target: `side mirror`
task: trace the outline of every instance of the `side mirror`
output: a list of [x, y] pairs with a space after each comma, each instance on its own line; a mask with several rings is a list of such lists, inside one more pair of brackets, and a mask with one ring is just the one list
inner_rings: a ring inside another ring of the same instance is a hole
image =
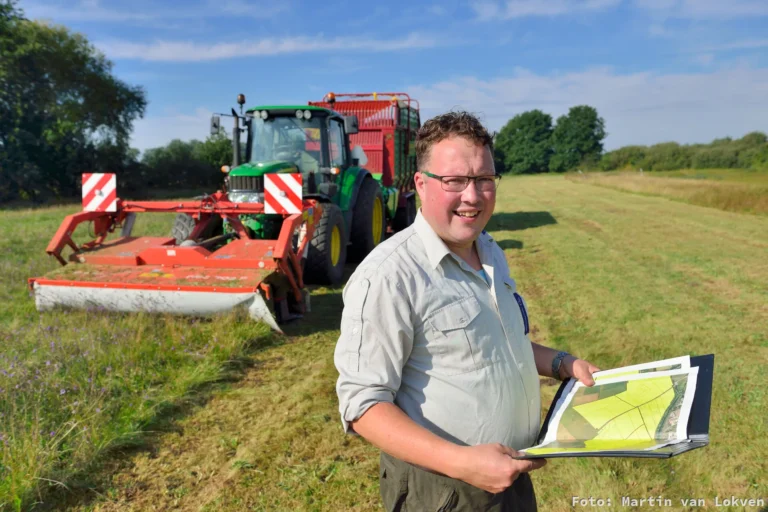
[[356, 145], [351, 151], [351, 156], [353, 163], [356, 161], [356, 165], [365, 166], [368, 162], [367, 156], [364, 151], [360, 145]]
[[353, 115], [351, 116], [345, 116], [344, 121], [345, 132], [349, 135], [356, 134], [359, 132], [358, 117]]
[[220, 116], [216, 115], [215, 115], [211, 117], [210, 126], [210, 134], [212, 135], [216, 135], [220, 133]]

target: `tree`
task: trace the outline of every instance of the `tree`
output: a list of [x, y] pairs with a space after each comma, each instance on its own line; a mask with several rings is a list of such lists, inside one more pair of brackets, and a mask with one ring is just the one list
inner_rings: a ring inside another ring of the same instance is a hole
[[499, 151], [505, 170], [517, 174], [547, 172], [552, 151], [551, 145], [552, 127], [552, 117], [539, 110], [533, 110], [516, 115], [502, 128], [497, 137], [496, 147]]
[[146, 105], [144, 90], [127, 85], [112, 75], [112, 64], [82, 36], [64, 28], [26, 20], [13, 2], [0, 2], [0, 201], [17, 198], [36, 199], [52, 196], [77, 196], [80, 185], [80, 173], [99, 170], [122, 171], [112, 166], [119, 162], [125, 163], [130, 150], [128, 142], [134, 119], [143, 116]]
[[232, 141], [228, 136], [223, 133], [219, 133], [208, 137], [205, 141], [198, 146], [195, 151], [195, 158], [210, 165], [215, 169], [219, 169], [224, 165], [230, 165], [232, 162]]
[[552, 134], [552, 145], [553, 153], [550, 159], [549, 167], [551, 171], [562, 172], [572, 169], [587, 159], [597, 163], [603, 150], [602, 142], [606, 136], [604, 120], [598, 114], [596, 108], [586, 105], [571, 107], [568, 114], [558, 118]]

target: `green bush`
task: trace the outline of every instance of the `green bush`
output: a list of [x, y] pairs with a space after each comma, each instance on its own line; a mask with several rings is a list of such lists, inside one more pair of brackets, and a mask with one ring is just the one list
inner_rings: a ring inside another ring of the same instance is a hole
[[603, 154], [599, 164], [600, 169], [606, 171], [630, 168], [658, 171], [663, 171], [690, 168], [706, 169], [711, 168], [727, 168], [764, 169], [768, 168], [768, 136], [761, 132], [752, 132], [737, 140], [727, 137], [716, 139], [708, 144], [699, 144], [683, 145], [673, 142], [662, 143], [651, 146], [626, 146]]

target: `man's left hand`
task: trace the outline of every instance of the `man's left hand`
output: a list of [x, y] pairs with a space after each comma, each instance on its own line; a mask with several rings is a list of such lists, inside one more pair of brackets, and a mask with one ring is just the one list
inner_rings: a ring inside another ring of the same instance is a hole
[[560, 369], [560, 377], [564, 380], [571, 377], [575, 378], [585, 385], [590, 387], [594, 385], [594, 380], [592, 377], [592, 373], [600, 370], [598, 367], [587, 361], [570, 356], [569, 356], [564, 359]]

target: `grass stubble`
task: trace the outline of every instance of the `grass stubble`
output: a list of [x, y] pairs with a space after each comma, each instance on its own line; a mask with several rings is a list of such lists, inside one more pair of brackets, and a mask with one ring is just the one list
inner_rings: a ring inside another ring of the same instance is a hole
[[[31, 212], [0, 212], [0, 244], [6, 309], [0, 314], [4, 344], [0, 358], [3, 467], [0, 500], [10, 510], [17, 508], [79, 510], [378, 510], [378, 452], [359, 438], [342, 435], [337, 410], [333, 356], [341, 307], [340, 289], [315, 289], [312, 313], [303, 322], [287, 327], [285, 337], [277, 336], [235, 314], [208, 321], [144, 315], [119, 315], [96, 312], [57, 312], [38, 315], [26, 294], [25, 279], [56, 267], [40, 254], [67, 209], [54, 208]], [[546, 176], [504, 180], [489, 230], [506, 251], [512, 274], [530, 307], [533, 340], [582, 355], [604, 368], [687, 354], [716, 353], [710, 446], [669, 460], [617, 459], [560, 459], [533, 474], [542, 510], [570, 510], [573, 496], [610, 498], [616, 506], [624, 496], [637, 499], [661, 495], [673, 500], [675, 509], [683, 509], [680, 498], [704, 498], [711, 506], [715, 497], [768, 498], [765, 455], [768, 451], [764, 368], [768, 358], [768, 218], [738, 214]], [[166, 234], [170, 220], [161, 218], [143, 226], [149, 233]], [[556, 389], [556, 382], [542, 378], [542, 403], [547, 406]], [[237, 376], [222, 382], [227, 371]]]

